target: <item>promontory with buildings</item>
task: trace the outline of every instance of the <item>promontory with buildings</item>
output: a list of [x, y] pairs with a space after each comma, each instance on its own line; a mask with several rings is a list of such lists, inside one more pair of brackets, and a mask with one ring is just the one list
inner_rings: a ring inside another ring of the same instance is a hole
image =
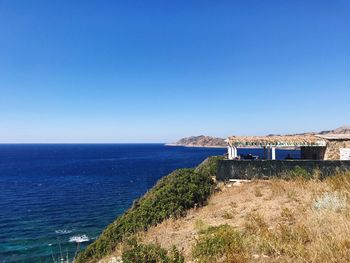
[[[226, 147], [227, 145], [225, 138], [214, 137], [210, 136], [201, 135], [199, 136], [192, 136], [183, 138], [173, 143], [169, 143], [168, 145], [180, 146], [197, 147]], [[350, 126], [343, 126], [332, 130], [326, 130], [319, 132], [309, 132], [297, 134], [293, 134], [296, 135], [325, 135], [330, 134], [328, 135], [335, 134], [350, 134]], [[273, 134], [271, 134], [267, 136], [273, 136]]]
[[[248, 262], [266, 263], [271, 262], [350, 262], [350, 217], [350, 127], [343, 127], [332, 131], [287, 135], [247, 136], [233, 136], [223, 139], [200, 136], [180, 140], [176, 145], [210, 147], [227, 147], [227, 153], [223, 156], [210, 157], [193, 169], [179, 169], [164, 177], [142, 197], [134, 202], [131, 208], [107, 227], [97, 240], [77, 255], [76, 262], [125, 263], [175, 263], [194, 262], [212, 263], [231, 262], [235, 263]], [[286, 155], [286, 151], [298, 151], [298, 158]], [[252, 149], [259, 150], [262, 156], [255, 156]], [[247, 154], [238, 154], [243, 148]]]

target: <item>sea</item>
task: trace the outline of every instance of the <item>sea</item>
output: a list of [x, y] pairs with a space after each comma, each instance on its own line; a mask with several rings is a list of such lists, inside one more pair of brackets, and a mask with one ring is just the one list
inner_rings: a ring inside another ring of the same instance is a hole
[[[215, 155], [222, 155], [226, 153], [226, 148], [208, 148], [169, 146], [162, 144], [0, 144], [0, 262], [58, 262], [61, 257], [73, 259], [76, 252], [83, 249], [97, 238], [105, 227], [130, 207], [134, 199], [140, 197], [148, 190], [162, 177], [179, 168], [195, 167], [207, 157]], [[242, 149], [237, 153], [242, 154], [252, 153], [263, 157], [263, 152], [258, 149]], [[296, 155], [295, 151], [279, 151], [278, 155], [281, 159], [288, 154]]]

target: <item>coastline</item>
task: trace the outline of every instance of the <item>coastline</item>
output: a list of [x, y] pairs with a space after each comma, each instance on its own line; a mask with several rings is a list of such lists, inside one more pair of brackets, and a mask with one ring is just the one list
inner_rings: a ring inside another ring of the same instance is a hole
[[[201, 145], [188, 145], [182, 144], [170, 143], [166, 143], [165, 146], [177, 146], [181, 147], [196, 148], [223, 148], [221, 149], [228, 147], [226, 146], [219, 146]], [[296, 150], [299, 148], [297, 147], [286, 147], [279, 149], [280, 150]], [[243, 147], [246, 149], [257, 149], [257, 147], [256, 147], [250, 146], [252, 147]]]
[[175, 146], [193, 148], [226, 148], [226, 146], [218, 146], [202, 145], [188, 145], [182, 144], [170, 143], [166, 143], [165, 146]]

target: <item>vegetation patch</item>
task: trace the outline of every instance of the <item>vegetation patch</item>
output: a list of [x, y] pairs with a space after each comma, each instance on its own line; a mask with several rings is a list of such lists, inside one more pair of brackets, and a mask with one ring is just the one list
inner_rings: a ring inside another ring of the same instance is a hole
[[212, 156], [214, 157], [210, 157], [203, 161], [201, 164], [196, 167], [195, 171], [203, 175], [212, 177], [216, 176], [217, 172], [217, 162], [220, 160], [224, 160], [224, 157], [222, 156]]
[[325, 179], [326, 183], [331, 186], [332, 190], [335, 191], [341, 192], [346, 195], [349, 196], [350, 182], [350, 171], [347, 172], [339, 173], [334, 176], [330, 176]]
[[247, 242], [245, 238], [239, 231], [235, 230], [232, 226], [226, 225], [221, 225], [216, 227], [210, 227], [204, 231], [201, 231], [199, 238], [196, 244], [193, 249], [193, 257], [200, 262], [207, 263], [218, 262], [218, 261], [222, 262], [241, 263], [249, 261], [249, 257], [246, 244]]
[[233, 219], [234, 217], [234, 216], [233, 212], [230, 212], [226, 211], [222, 216], [223, 218], [229, 220], [229, 219]]
[[168, 251], [156, 244], [145, 244], [139, 243], [136, 239], [132, 239], [125, 242], [123, 251], [122, 258], [123, 263], [184, 263], [184, 258], [181, 254], [176, 247], [173, 247], [171, 251]]
[[310, 179], [312, 178], [312, 174], [307, 171], [307, 170], [302, 167], [301, 167], [298, 165], [296, 165], [293, 169], [288, 172], [284, 179]]

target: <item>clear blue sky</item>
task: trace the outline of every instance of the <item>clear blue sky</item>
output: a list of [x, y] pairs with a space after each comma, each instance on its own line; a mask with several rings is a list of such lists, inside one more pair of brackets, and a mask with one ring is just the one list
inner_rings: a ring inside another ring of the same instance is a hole
[[168, 142], [184, 136], [202, 134], [220, 136], [249, 134], [288, 133], [335, 128], [350, 123], [350, 0], [295, 0], [189, 1], [154, 1], [150, 0], [126, 1], [0, 0], [0, 142]]

